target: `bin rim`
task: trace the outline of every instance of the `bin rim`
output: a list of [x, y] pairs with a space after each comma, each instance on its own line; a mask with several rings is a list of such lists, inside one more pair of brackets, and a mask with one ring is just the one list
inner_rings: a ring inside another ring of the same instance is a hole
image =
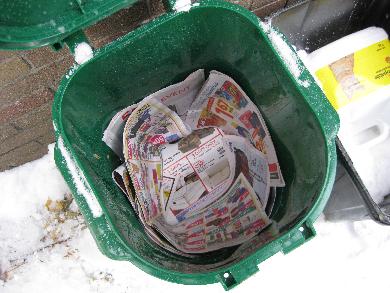
[[[154, 265], [145, 260], [136, 252], [128, 248], [126, 242], [115, 228], [105, 206], [97, 199], [103, 211], [102, 220], [106, 222], [120, 245], [126, 248], [126, 256], [108, 255], [113, 259], [130, 261], [139, 268], [148, 273], [163, 280], [167, 280], [171, 282], [185, 284], [208, 284], [221, 282], [226, 290], [231, 289], [256, 272], [260, 263], [271, 256], [280, 251], [287, 253], [296, 248], [315, 235], [313, 223], [322, 211], [329, 197], [336, 173], [336, 152], [335, 139], [339, 123], [338, 118], [330, 104], [316, 110], [316, 101], [309, 101], [313, 94], [309, 94], [309, 89], [314, 91], [314, 95], [324, 96], [305, 67], [304, 71], [305, 77], [311, 81], [311, 88], [305, 88], [298, 83], [282, 59], [277, 53], [255, 14], [238, 5], [219, 0], [205, 0], [194, 6], [187, 12], [169, 12], [155, 19], [96, 51], [93, 58], [81, 65], [74, 65], [61, 81], [53, 102], [53, 122], [55, 126], [56, 145], [58, 149], [58, 139], [62, 139], [64, 144], [81, 173], [84, 174], [85, 169], [74, 152], [65, 133], [61, 119], [62, 115], [61, 103], [68, 86], [78, 71], [89, 63], [122, 48], [161, 24], [181, 14], [189, 13], [193, 10], [211, 8], [224, 9], [239, 14], [254, 25], [263, 36], [265, 41], [283, 65], [287, 75], [294, 83], [311, 110], [317, 121], [326, 145], [326, 151], [327, 167], [321, 189], [320, 188], [315, 200], [311, 206], [305, 213], [300, 221], [296, 223], [287, 231], [282, 232], [277, 238], [265, 244], [261, 250], [254, 251], [246, 257], [229, 265], [228, 272], [236, 279], [234, 286], [229, 286], [222, 275], [227, 272], [226, 266], [211, 271], [198, 273], [185, 273]], [[81, 211], [86, 219], [89, 227], [93, 228], [94, 224], [89, 211], [85, 209]], [[97, 244], [103, 255], [108, 253], [102, 249], [103, 244], [96, 240]], [[61, 153], [57, 151], [56, 163], [63, 161]], [[96, 193], [93, 185], [87, 177], [86, 179], [94, 194]], [[69, 180], [66, 182], [76, 191], [74, 183]], [[329, 114], [332, 117], [318, 117], [324, 113]], [[66, 175], [67, 171], [60, 167], [60, 171]], [[302, 227], [307, 229], [310, 233], [302, 232]], [[248, 274], [243, 276], [243, 270]]]

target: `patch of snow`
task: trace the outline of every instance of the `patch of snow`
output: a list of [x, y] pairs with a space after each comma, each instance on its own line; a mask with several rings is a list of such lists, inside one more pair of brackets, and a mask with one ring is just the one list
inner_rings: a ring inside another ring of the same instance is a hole
[[[50, 214], [45, 208], [46, 198], [60, 199], [70, 192], [52, 160], [53, 146], [50, 146], [50, 153], [40, 159], [0, 174], [0, 291], [4, 293], [25, 292], [87, 293], [106, 292], [177, 292], [196, 293], [200, 290], [205, 293], [225, 292], [219, 283], [200, 287], [195, 285], [185, 286], [161, 280], [143, 272], [129, 262], [111, 260], [101, 254], [81, 217], [54, 222], [47, 226]], [[385, 292], [389, 289], [386, 281], [388, 277], [387, 263], [389, 259], [390, 231], [389, 227], [379, 225], [370, 220], [352, 223], [348, 222], [332, 223], [319, 219], [314, 225], [318, 236], [286, 255], [277, 254], [259, 265], [261, 270], [235, 288], [235, 292], [256, 292], [260, 289], [266, 291], [310, 293], [315, 288], [316, 292], [323, 293], [333, 292], [335, 288], [343, 292]], [[62, 236], [54, 242], [41, 239], [59, 230]], [[77, 208], [72, 202], [72, 211], [77, 212]]]
[[191, 8], [199, 5], [199, 3], [196, 3], [192, 5], [191, 0], [178, 0], [175, 2], [174, 9], [175, 11], [180, 12], [188, 12]]
[[281, 35], [274, 30], [272, 28], [269, 34], [270, 35], [268, 35], [275, 48], [280, 56], [288, 67], [290, 71], [294, 76], [298, 80], [302, 72], [302, 68], [299, 67], [296, 55], [292, 50], [290, 46], [286, 43]]
[[[0, 214], [10, 220], [20, 217], [25, 214], [32, 215], [38, 210], [37, 202], [47, 200], [48, 198], [57, 199], [65, 193], [70, 192], [56, 167], [53, 158], [54, 144], [48, 146], [49, 153], [40, 159], [12, 169], [2, 172], [0, 178], [0, 193], [2, 197], [0, 204]], [[49, 182], [47, 178], [53, 178]], [[24, 192], [28, 189], [28, 193]]]
[[[369, 192], [371, 196], [376, 203], [381, 203], [386, 195], [390, 194], [390, 182], [389, 178], [390, 162], [390, 138], [378, 145], [374, 147], [364, 150], [364, 149], [353, 147], [346, 148], [353, 162], [355, 168]], [[348, 144], [353, 144], [355, 141], [350, 142], [346, 141], [348, 137], [343, 137], [342, 143]]]
[[68, 79], [74, 74], [74, 73], [78, 67], [78, 64], [74, 64], [69, 70], [65, 76], [67, 80]]
[[311, 68], [310, 63], [310, 61], [308, 57], [308, 53], [304, 50], [299, 50], [296, 52], [299, 57], [300, 58], [302, 62], [313, 76], [315, 75]]
[[41, 245], [40, 240], [43, 236], [43, 231], [39, 226], [43, 221], [42, 208], [44, 204], [48, 199], [57, 200], [62, 199], [64, 195], [70, 193], [69, 189], [55, 165], [53, 157], [54, 147], [54, 143], [49, 146], [49, 153], [38, 160], [23, 165], [0, 173], [0, 274], [11, 260], [18, 259], [21, 255], [25, 255], [31, 252], [33, 248]]
[[101, 207], [92, 191], [91, 187], [84, 176], [79, 170], [72, 158], [69, 152], [65, 146], [62, 137], [59, 137], [57, 143], [58, 143], [58, 147], [62, 155], [65, 160], [67, 167], [71, 175], [77, 189], [78, 193], [84, 197], [91, 211], [94, 218], [100, 217], [103, 213]]
[[302, 80], [298, 79], [298, 83], [302, 86], [306, 88], [308, 88], [310, 85], [311, 84], [309, 80]]
[[56, 123], [53, 121], [52, 123], [54, 131], [57, 132], [58, 130]]
[[301, 75], [304, 69], [299, 63], [298, 57], [296, 52], [286, 43], [282, 34], [274, 30], [270, 22], [262, 22], [260, 19], [259, 22], [260, 26], [268, 36], [271, 42], [279, 55], [287, 66], [289, 70], [300, 85], [306, 88], [310, 86], [310, 80], [301, 80]]
[[93, 51], [90, 45], [85, 42], [84, 42], [77, 44], [75, 48], [75, 60], [78, 64], [82, 64], [86, 62], [92, 58], [93, 56]]

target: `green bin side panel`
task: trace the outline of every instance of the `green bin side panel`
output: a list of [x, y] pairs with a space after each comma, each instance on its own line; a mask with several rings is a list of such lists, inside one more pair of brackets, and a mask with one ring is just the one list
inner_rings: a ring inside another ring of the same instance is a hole
[[138, 0], [14, 0], [10, 1], [0, 1], [0, 50], [29, 49], [40, 47], [45, 45], [52, 44], [62, 41], [65, 37], [94, 23], [106, 17], [123, 8], [134, 4]]
[[[279, 251], [287, 253], [314, 236], [313, 222], [322, 210], [328, 198], [334, 180], [336, 164], [335, 139], [339, 123], [337, 115], [306, 70], [302, 76], [313, 84], [307, 89], [299, 86], [273, 48], [254, 15], [241, 7], [220, 1], [205, 1], [188, 12], [167, 14], [147, 24], [97, 52], [94, 58], [76, 69], [69, 78], [64, 78], [56, 95], [53, 107], [53, 115], [57, 139], [61, 137], [81, 172], [84, 174], [103, 210], [104, 216], [99, 218], [87, 217], [91, 227], [103, 218], [107, 223], [107, 235], [123, 247], [124, 254], [116, 256], [107, 251], [107, 245], [97, 243], [103, 253], [115, 259], [129, 260], [148, 273], [169, 281], [188, 284], [222, 283], [227, 290], [233, 287], [257, 271], [258, 264]], [[158, 247], [144, 233], [129, 203], [111, 178], [111, 173], [120, 163], [119, 159], [102, 141], [103, 131], [114, 114], [125, 106], [137, 102], [150, 93], [181, 80], [198, 68], [215, 69], [227, 74], [238, 82], [261, 110], [268, 125], [274, 142], [287, 187], [278, 189], [276, 204], [272, 215], [277, 231], [266, 239], [254, 239], [253, 245], [247, 247], [234, 262], [211, 269], [208, 265], [223, 261], [237, 249], [228, 248], [190, 259], [172, 254]], [[56, 151], [56, 160], [69, 185], [74, 187], [60, 153]], [[90, 213], [81, 196], [75, 191], [75, 197], [85, 215]], [[231, 274], [228, 279], [222, 278], [224, 271]], [[97, 242], [106, 240], [96, 238]]]

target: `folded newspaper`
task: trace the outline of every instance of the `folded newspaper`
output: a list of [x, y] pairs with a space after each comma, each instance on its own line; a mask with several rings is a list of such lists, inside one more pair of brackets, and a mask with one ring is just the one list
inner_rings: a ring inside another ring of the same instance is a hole
[[113, 179], [119, 187], [127, 196], [147, 235], [158, 245], [176, 254], [193, 257], [197, 254], [213, 251], [226, 247], [241, 245], [260, 233], [272, 222], [269, 217], [275, 200], [276, 188], [285, 185], [270, 134], [259, 110], [235, 81], [228, 76], [216, 71], [211, 71], [206, 82], [203, 68], [189, 75], [184, 81], [163, 89], [148, 96], [138, 103], [121, 110], [113, 117], [103, 135], [103, 141], [125, 162], [113, 172]]

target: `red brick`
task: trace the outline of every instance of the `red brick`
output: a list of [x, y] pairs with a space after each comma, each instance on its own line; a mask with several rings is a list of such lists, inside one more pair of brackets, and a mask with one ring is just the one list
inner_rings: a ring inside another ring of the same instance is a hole
[[4, 141], [0, 145], [0, 156], [7, 153], [36, 139], [40, 137], [48, 134], [53, 131], [52, 128], [52, 121], [47, 121], [30, 129], [22, 131]]
[[63, 59], [46, 67], [44, 67], [37, 71], [18, 81], [8, 85], [4, 88], [0, 88], [0, 111], [27, 96], [33, 95], [42, 92], [45, 88], [49, 87], [54, 90], [56, 89], [61, 78], [68, 70], [72, 66], [73, 62], [73, 57], [67, 57]]
[[5, 87], [0, 89], [0, 110], [14, 103], [22, 98], [27, 96], [32, 95], [43, 90], [47, 87], [47, 83], [42, 77], [40, 73], [31, 74], [24, 78]]
[[159, 0], [151, 0], [151, 15], [149, 15], [153, 18], [166, 12], [163, 1]]
[[[0, 145], [0, 167], [0, 171], [40, 157], [47, 152], [47, 144], [54, 141], [54, 135], [51, 122], [50, 111], [53, 94], [49, 89], [56, 89], [61, 78], [73, 64], [73, 59], [66, 48], [57, 53], [52, 52], [50, 48], [43, 48], [30, 51], [6, 52], [0, 52], [0, 65], [15, 60], [22, 62], [22, 66], [13, 66], [11, 71], [7, 69], [5, 83], [0, 78], [0, 129], [2, 137], [7, 137]], [[108, 43], [134, 29], [152, 17], [165, 12], [161, 0], [151, 0], [149, 13], [144, 2], [136, 3], [133, 8], [125, 9], [92, 27], [87, 30], [87, 34], [91, 40], [93, 46], [98, 47], [103, 44]], [[27, 73], [22, 70], [26, 65], [31, 69]], [[243, 2], [252, 0], [239, 0]], [[0, 72], [0, 77], [4, 73]]]
[[45, 146], [46, 146], [54, 142], [55, 141], [54, 128], [52, 131], [43, 136], [39, 137], [36, 139], [34, 140], [36, 141]]
[[53, 99], [54, 93], [48, 89], [46, 89], [43, 91], [38, 93], [24, 98], [12, 104], [7, 107], [0, 110], [0, 123], [7, 122], [13, 120], [17, 117], [19, 117], [23, 114], [31, 110], [40, 106]]
[[11, 124], [17, 128], [18, 129], [28, 129], [47, 121], [51, 121], [51, 115], [52, 101], [50, 101], [43, 104], [43, 105], [29, 111], [25, 114], [18, 118], [11, 121]]
[[40, 144], [34, 141], [29, 143], [22, 146], [11, 151], [5, 155], [0, 156], [0, 172], [20, 165], [39, 158], [47, 153], [47, 147]]
[[10, 124], [0, 125], [0, 142], [1, 142], [9, 137], [17, 134], [18, 132], [16, 128], [12, 125]]
[[68, 56], [63, 59], [55, 63], [54, 63], [47, 67], [45, 67], [41, 75], [47, 83], [48, 86], [54, 90], [56, 90], [62, 77], [66, 74], [73, 64], [74, 62], [73, 56]]
[[95, 47], [97, 42], [110, 36], [117, 36], [119, 32], [128, 32], [132, 30], [140, 24], [144, 20], [149, 18], [146, 5], [144, 2], [140, 2], [127, 9], [123, 9], [109, 17], [86, 29], [86, 34], [92, 45]]
[[162, 1], [158, 0], [150, 0], [150, 14], [148, 11], [146, 2], [139, 2], [130, 8], [124, 9], [86, 29], [86, 34], [91, 44], [94, 48], [98, 48], [107, 44], [135, 29], [143, 23], [166, 12]]
[[70, 54], [68, 49], [66, 48], [62, 48], [64, 49], [57, 51], [55, 51], [48, 46], [37, 49], [26, 51], [24, 51], [23, 56], [26, 59], [32, 64], [34, 68], [39, 68], [45, 65], [47, 65], [60, 60], [64, 58], [65, 57], [70, 57]]
[[20, 78], [26, 75], [30, 72], [30, 67], [22, 58], [18, 57], [13, 57], [15, 58], [7, 59], [0, 63], [0, 87], [4, 86], [10, 82], [11, 82], [16, 79]]

